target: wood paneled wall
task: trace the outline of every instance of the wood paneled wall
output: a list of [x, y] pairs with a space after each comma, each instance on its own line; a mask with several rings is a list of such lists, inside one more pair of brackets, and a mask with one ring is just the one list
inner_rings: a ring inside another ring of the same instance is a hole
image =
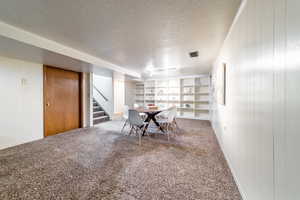
[[218, 138], [240, 188], [245, 200], [300, 200], [299, 180], [300, 176], [300, 159], [298, 155], [300, 151], [300, 116], [300, 30], [300, 0], [247, 0], [230, 33], [214, 66], [213, 75], [213, 82], [216, 87], [219, 79], [217, 75], [222, 63], [227, 63], [227, 102], [226, 106], [219, 105], [214, 101], [212, 122]]

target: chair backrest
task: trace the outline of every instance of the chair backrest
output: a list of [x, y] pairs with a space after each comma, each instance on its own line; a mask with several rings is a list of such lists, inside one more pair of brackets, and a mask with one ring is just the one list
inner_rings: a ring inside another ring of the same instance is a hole
[[168, 108], [167, 109], [162, 111], [162, 112], [157, 115], [157, 116], [161, 116], [165, 118], [168, 118], [169, 116], [170, 110], [171, 112], [174, 108], [176, 110], [175, 114], [175, 118], [177, 114], [177, 110], [176, 106], [173, 106]]
[[133, 125], [137, 126], [141, 126], [145, 123], [144, 122], [140, 115], [139, 116], [139, 112], [135, 110], [131, 109], [129, 109], [129, 113], [128, 118], [130, 124]]
[[177, 109], [174, 105], [174, 107], [172, 107], [169, 109], [168, 110], [168, 122], [171, 123], [173, 122], [177, 114]]
[[172, 110], [173, 110], [175, 116], [173, 117], [176, 118], [177, 114], [177, 107], [176, 106], [172, 106], [171, 109]]
[[168, 114], [169, 111], [167, 110], [163, 110], [163, 111], [156, 115], [156, 117], [160, 117], [167, 118]]
[[128, 110], [129, 112], [129, 106], [128, 105], [124, 105], [124, 109], [123, 116], [125, 119], [128, 119], [128, 114], [129, 116]]

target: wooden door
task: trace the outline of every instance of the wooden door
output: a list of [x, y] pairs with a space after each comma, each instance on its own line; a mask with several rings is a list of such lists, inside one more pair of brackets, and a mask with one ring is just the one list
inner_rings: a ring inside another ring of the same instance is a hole
[[57, 134], [66, 131], [78, 128], [80, 128], [80, 118], [81, 120], [80, 111], [80, 73], [44, 66], [44, 135], [45, 137]]

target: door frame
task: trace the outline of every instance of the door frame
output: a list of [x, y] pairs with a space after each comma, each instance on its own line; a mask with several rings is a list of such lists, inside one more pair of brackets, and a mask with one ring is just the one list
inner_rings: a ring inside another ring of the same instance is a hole
[[45, 88], [46, 82], [46, 68], [50, 68], [57, 69], [65, 71], [74, 72], [79, 74], [79, 120], [80, 118], [79, 124], [79, 128], [82, 128], [83, 126], [83, 108], [82, 104], [83, 98], [82, 93], [83, 95], [83, 87], [82, 89], [83, 83], [83, 79], [82, 72], [78, 72], [61, 68], [48, 65], [43, 65], [43, 134], [44, 138], [47, 137], [46, 134], [45, 123], [46, 123], [45, 119], [45, 115], [46, 97], [46, 86]]

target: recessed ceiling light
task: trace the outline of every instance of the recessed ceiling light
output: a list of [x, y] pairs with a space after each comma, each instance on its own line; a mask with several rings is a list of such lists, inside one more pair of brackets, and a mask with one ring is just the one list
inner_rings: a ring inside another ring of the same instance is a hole
[[175, 67], [165, 67], [161, 68], [156, 67], [149, 69], [149, 68], [145, 70], [147, 74], [148, 72], [150, 76], [155, 75], [153, 74], [168, 73], [172, 71], [175, 71], [179, 68]]

